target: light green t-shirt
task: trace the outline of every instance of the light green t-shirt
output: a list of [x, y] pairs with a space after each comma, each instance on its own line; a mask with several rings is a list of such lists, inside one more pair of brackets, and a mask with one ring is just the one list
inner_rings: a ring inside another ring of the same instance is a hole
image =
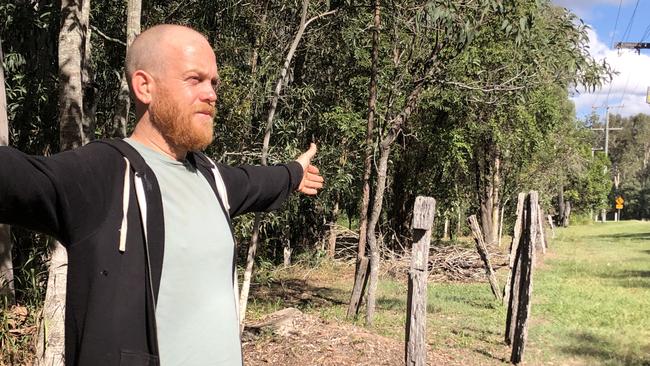
[[154, 172], [161, 189], [165, 230], [164, 256], [156, 314], [161, 366], [242, 365], [238, 318], [233, 287], [233, 266], [234, 244], [228, 223], [214, 192], [205, 177], [188, 162], [179, 162], [155, 151], [131, 139], [126, 139], [141, 155]]

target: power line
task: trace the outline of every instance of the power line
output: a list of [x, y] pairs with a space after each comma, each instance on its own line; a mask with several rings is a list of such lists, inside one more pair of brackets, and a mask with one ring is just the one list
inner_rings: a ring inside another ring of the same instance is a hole
[[[613, 45], [614, 39], [616, 33], [619, 20], [621, 12], [622, 4], [622, 0], [620, 0], [619, 3], [616, 19], [613, 31], [612, 32], [610, 42], [610, 49], [613, 49]], [[606, 105], [609, 98], [609, 95], [611, 91], [611, 88], [612, 84], [610, 80], [610, 84], [609, 86], [605, 104]], [[598, 102], [600, 98], [600, 94], [598, 94], [594, 102], [594, 106], [598, 105]]]
[[630, 34], [631, 29], [634, 21], [635, 16], [640, 0], [637, 0], [632, 14], [628, 23], [626, 30], [623, 35], [622, 40], [625, 41]]
[[650, 24], [648, 24], [647, 28], [645, 30], [639, 43], [643, 43], [648, 36], [650, 36]]
[[613, 44], [614, 38], [616, 32], [619, 19], [621, 11], [622, 4], [622, 0], [620, 0], [619, 3], [616, 19], [613, 32], [612, 33], [610, 43], [610, 49], [613, 48]]

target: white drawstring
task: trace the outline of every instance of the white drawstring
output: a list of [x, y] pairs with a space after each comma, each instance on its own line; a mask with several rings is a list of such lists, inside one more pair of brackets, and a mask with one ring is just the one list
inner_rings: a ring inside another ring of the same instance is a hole
[[141, 176], [140, 178], [136, 173], [135, 178], [135, 183], [136, 195], [140, 212], [140, 213], [144, 235], [145, 245], [148, 241], [147, 230], [147, 211], [146, 198]]
[[209, 161], [212, 165], [212, 172], [214, 177], [217, 190], [224, 206], [228, 214], [230, 209], [225, 183], [222, 178], [215, 163], [206, 155], [204, 155]]
[[123, 197], [123, 216], [120, 231], [119, 250], [121, 253], [125, 253], [127, 235], [128, 225], [128, 221], [127, 217], [129, 204], [130, 192], [130, 162], [125, 157], [124, 159], [126, 163], [124, 178]]

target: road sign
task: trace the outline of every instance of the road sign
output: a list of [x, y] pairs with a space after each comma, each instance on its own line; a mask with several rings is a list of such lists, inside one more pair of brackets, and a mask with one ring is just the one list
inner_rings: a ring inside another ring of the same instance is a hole
[[616, 205], [616, 209], [622, 209], [623, 207], [624, 201], [623, 197], [619, 196], [617, 196], [615, 200]]

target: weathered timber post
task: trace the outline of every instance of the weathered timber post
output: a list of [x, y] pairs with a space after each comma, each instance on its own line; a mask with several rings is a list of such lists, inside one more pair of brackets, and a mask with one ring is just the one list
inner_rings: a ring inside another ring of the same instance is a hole
[[511, 363], [518, 364], [522, 361], [527, 335], [527, 329], [531, 306], [532, 282], [532, 275], [536, 243], [539, 234], [540, 212], [537, 192], [531, 191], [527, 196], [524, 203], [521, 217], [522, 228], [516, 252], [512, 274], [511, 293], [508, 305], [505, 334], [505, 342], [512, 346]]
[[477, 250], [484, 264], [486, 275], [490, 284], [493, 293], [496, 299], [500, 301], [502, 300], [502, 296], [501, 292], [499, 288], [498, 282], [490, 261], [485, 242], [477, 219], [475, 215], [471, 215], [468, 219], [468, 222], [472, 231], [475, 241]]
[[543, 254], [546, 254], [547, 245], [546, 238], [544, 230], [544, 223], [543, 216], [544, 218], [543, 212], [541, 208], [542, 207], [538, 205], [537, 218], [537, 225], [538, 229], [537, 236], [538, 240], [537, 241], [537, 245], [540, 247]]
[[528, 333], [528, 322], [531, 310], [532, 280], [533, 266], [535, 254], [534, 241], [538, 234], [539, 226], [538, 228], [539, 220], [536, 216], [540, 214], [538, 203], [538, 193], [535, 191], [531, 191], [528, 196], [528, 209], [526, 215], [526, 227], [518, 252], [518, 259], [519, 263], [517, 276], [519, 285], [517, 302], [516, 317], [513, 317], [513, 328], [511, 362], [518, 365], [522, 360]]
[[551, 215], [547, 215], [547, 220], [551, 230], [551, 238], [554, 239], [555, 239], [555, 232], [554, 227], [553, 220]]
[[413, 213], [413, 243], [408, 285], [406, 336], [406, 351], [405, 358], [407, 366], [426, 366], [426, 324], [427, 302], [427, 285], [429, 248], [431, 236], [431, 228], [433, 224], [435, 213], [435, 198], [418, 196], [415, 201]]
[[513, 270], [515, 263], [515, 259], [519, 242], [521, 236], [523, 216], [524, 214], [524, 204], [526, 197], [525, 193], [522, 192], [518, 194], [518, 201], [517, 205], [516, 218], [509, 256], [509, 273], [503, 291], [503, 304], [508, 305], [510, 297], [511, 283], [513, 274]]

